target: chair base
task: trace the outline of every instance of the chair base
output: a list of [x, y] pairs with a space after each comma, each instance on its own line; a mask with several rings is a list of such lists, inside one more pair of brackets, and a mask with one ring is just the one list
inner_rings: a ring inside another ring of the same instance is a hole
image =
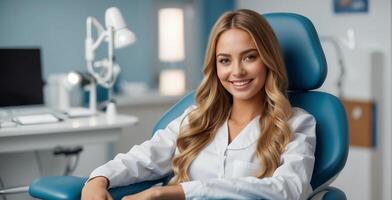
[[347, 200], [347, 198], [344, 192], [337, 188], [333, 187], [328, 187], [323, 190], [320, 191], [312, 196], [309, 200]]

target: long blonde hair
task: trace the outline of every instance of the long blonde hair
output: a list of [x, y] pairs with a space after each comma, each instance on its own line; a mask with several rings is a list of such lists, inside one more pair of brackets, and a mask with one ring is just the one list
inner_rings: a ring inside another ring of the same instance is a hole
[[218, 19], [211, 32], [205, 57], [203, 70], [204, 76], [201, 84], [198, 88], [196, 94], [196, 108], [188, 114], [188, 123], [180, 127], [180, 133], [177, 140], [177, 145], [179, 152], [174, 158], [172, 164], [175, 176], [172, 180], [172, 184], [183, 182], [189, 180], [188, 172], [189, 166], [203, 148], [213, 140], [217, 131], [223, 124], [228, 117], [233, 102], [231, 94], [225, 90], [218, 79], [216, 65], [216, 48], [217, 42], [221, 34], [230, 29], [235, 28], [243, 30], [247, 32], [252, 36], [263, 63], [267, 68], [267, 74], [264, 89], [261, 90], [265, 97], [264, 106], [259, 123], [261, 128], [256, 150], [256, 155], [260, 162], [261, 169], [257, 177], [261, 178], [270, 176], [280, 164], [280, 157], [291, 138], [291, 133], [287, 121], [291, 115], [291, 107], [287, 97], [288, 81], [283, 60], [281, 54], [276, 37], [272, 29], [264, 18], [259, 14], [253, 11], [244, 9], [231, 12], [227, 12]]

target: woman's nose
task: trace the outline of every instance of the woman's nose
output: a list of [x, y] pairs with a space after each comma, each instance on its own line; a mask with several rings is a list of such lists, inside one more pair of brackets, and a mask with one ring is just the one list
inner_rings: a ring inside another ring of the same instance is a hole
[[240, 62], [236, 62], [236, 63], [233, 67], [233, 75], [238, 76], [236, 77], [243, 76], [247, 73], [246, 72], [244, 68]]

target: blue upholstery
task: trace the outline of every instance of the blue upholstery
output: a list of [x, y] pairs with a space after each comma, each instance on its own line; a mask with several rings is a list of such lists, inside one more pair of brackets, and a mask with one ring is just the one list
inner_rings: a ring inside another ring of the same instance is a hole
[[[306, 18], [297, 14], [287, 13], [275, 13], [264, 15], [274, 30], [278, 38], [284, 57], [289, 79], [289, 97], [292, 105], [305, 109], [315, 117], [317, 122], [316, 129], [317, 140], [315, 157], [316, 161], [311, 183], [313, 189], [325, 193], [324, 199], [333, 199], [337, 200], [346, 198], [343, 192], [336, 188], [328, 187], [326, 183], [335, 177], [344, 167], [348, 153], [348, 131], [346, 115], [343, 106], [337, 98], [329, 94], [321, 92], [307, 91], [320, 87], [325, 80], [327, 69], [325, 58], [315, 29], [312, 23]], [[81, 188], [86, 178], [66, 177], [51, 177], [41, 179], [30, 185], [30, 194], [36, 198], [47, 199], [74, 199], [79, 197]], [[194, 103], [194, 98], [195, 92], [191, 92], [182, 99], [165, 113], [155, 126], [152, 132], [165, 127], [168, 123], [182, 114], [185, 108]], [[150, 181], [121, 188], [120, 195], [129, 194], [142, 190], [154, 184]], [[69, 182], [75, 182], [75, 185], [65, 183], [65, 187], [60, 187], [55, 183], [63, 180], [69, 179]], [[118, 194], [112, 189], [111, 191], [117, 200]]]
[[188, 106], [194, 104], [195, 100], [194, 99], [195, 94], [192, 92], [188, 94], [181, 99], [166, 112], [160, 119], [156, 124], [153, 129], [153, 135], [158, 129], [162, 129], [165, 128], [168, 124], [168, 123], [172, 121], [181, 115]]
[[73, 200], [74, 199], [80, 199], [80, 191], [88, 177], [61, 176], [54, 176], [52, 177], [44, 177], [39, 179], [32, 182], [29, 188], [29, 192], [33, 197], [50, 200], [61, 199]]
[[327, 187], [326, 189], [325, 187], [325, 192], [326, 192], [323, 196], [322, 200], [332, 200], [347, 199], [345, 193], [338, 189], [333, 187]]
[[306, 110], [314, 116], [316, 120], [316, 132], [317, 136], [316, 140], [316, 152], [315, 154], [316, 160], [311, 182], [312, 188], [317, 188], [338, 174], [343, 168], [347, 159], [349, 142], [348, 135], [348, 131], [346, 115], [345, 111], [339, 100], [335, 96], [321, 92], [294, 92], [289, 94], [291, 104], [296, 107], [300, 107]]
[[308, 19], [300, 15], [292, 13], [272, 13], [263, 15], [267, 20], [273, 29], [278, 39], [282, 52], [284, 58], [289, 79], [289, 90], [311, 90], [319, 88], [325, 80], [327, 73], [327, 63], [316, 31], [311, 21]]

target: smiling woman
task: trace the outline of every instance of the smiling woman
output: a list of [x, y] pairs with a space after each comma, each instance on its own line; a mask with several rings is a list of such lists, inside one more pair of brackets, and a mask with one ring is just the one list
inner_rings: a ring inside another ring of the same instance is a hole
[[[241, 129], [258, 115], [264, 115], [259, 121], [269, 126], [260, 126], [260, 142], [254, 156], [259, 157], [259, 161], [263, 167], [257, 176], [262, 177], [270, 175], [279, 164], [279, 157], [290, 138], [290, 131], [286, 122], [291, 114], [290, 104], [285, 96], [288, 84], [285, 69], [276, 38], [270, 26], [259, 14], [249, 10], [240, 10], [236, 12], [227, 13], [218, 20], [211, 33], [205, 59], [204, 78], [197, 92], [196, 101], [201, 105], [189, 114], [190, 124], [189, 128], [184, 130], [184, 138], [180, 136], [177, 143], [181, 153], [182, 142], [188, 138], [198, 140], [186, 147], [192, 149], [196, 152], [187, 151], [176, 156], [173, 163], [175, 173], [177, 168], [176, 161], [183, 156], [185, 160], [190, 159], [201, 150], [203, 142], [208, 143], [212, 140], [217, 128], [221, 125], [228, 119], [229, 143], [239, 134]], [[190, 178], [180, 169], [177, 176], [184, 179]], [[209, 124], [219, 124], [216, 128]], [[271, 143], [274, 139], [279, 145]], [[280, 121], [279, 126], [275, 125], [276, 121]], [[211, 127], [208, 131], [203, 127]], [[200, 120], [206, 124], [196, 122]], [[271, 152], [276, 155], [271, 156]]]
[[314, 164], [315, 141], [315, 118], [300, 108], [292, 108], [287, 98], [288, 81], [283, 60], [279, 48], [276, 36], [267, 22], [260, 14], [250, 10], [240, 10], [226, 13], [219, 18], [212, 30], [207, 49], [203, 72], [204, 78], [196, 93], [195, 104], [188, 107], [182, 115], [169, 123], [166, 128], [157, 130], [152, 139], [134, 147], [127, 154], [120, 154], [113, 160], [93, 171], [82, 192], [82, 199], [111, 198], [106, 188], [125, 185], [141, 181], [164, 177], [171, 173], [175, 173], [169, 186], [151, 188], [140, 193], [126, 197], [126, 199], [304, 199], [312, 193], [310, 182]]

